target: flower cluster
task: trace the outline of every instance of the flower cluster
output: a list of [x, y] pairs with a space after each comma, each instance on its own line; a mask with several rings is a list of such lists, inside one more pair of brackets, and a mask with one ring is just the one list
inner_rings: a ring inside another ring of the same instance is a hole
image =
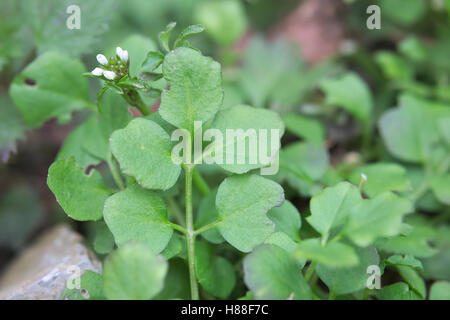
[[114, 80], [119, 79], [128, 74], [129, 59], [128, 58], [128, 51], [118, 47], [116, 49], [116, 55], [112, 57], [108, 60], [103, 54], [98, 54], [96, 57], [97, 61], [102, 65], [102, 68], [96, 67], [91, 73], [92, 75], [105, 78], [109, 80]]

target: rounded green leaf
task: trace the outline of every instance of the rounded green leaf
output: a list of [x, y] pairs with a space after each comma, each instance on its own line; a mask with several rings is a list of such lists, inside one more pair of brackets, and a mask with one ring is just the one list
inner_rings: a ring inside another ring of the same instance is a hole
[[195, 258], [196, 264], [195, 268], [198, 281], [206, 291], [215, 296], [223, 299], [228, 297], [235, 285], [236, 279], [235, 272], [233, 266], [229, 261], [222, 257], [214, 255], [212, 248], [208, 243], [197, 240], [195, 250]]
[[320, 179], [325, 173], [329, 162], [329, 158], [326, 150], [322, 147], [307, 143], [298, 142], [290, 144], [282, 149], [280, 152], [280, 167], [287, 175], [288, 180], [290, 184], [296, 185], [296, 180], [300, 180], [303, 182], [311, 182]]
[[110, 144], [111, 151], [118, 161], [123, 172], [134, 177], [139, 184], [146, 188], [167, 190], [175, 184], [178, 178], [181, 169], [179, 165], [173, 162], [171, 157], [172, 145], [169, 135], [155, 122], [140, 118], [132, 120], [124, 129], [115, 131], [111, 137]]
[[357, 74], [350, 72], [337, 79], [325, 79], [321, 81], [320, 86], [325, 93], [326, 94], [327, 104], [339, 106], [347, 110], [356, 118], [364, 123], [365, 123], [369, 120], [372, 110], [373, 103], [371, 93], [367, 85]]
[[430, 178], [430, 182], [431, 188], [434, 194], [439, 201], [447, 205], [450, 205], [450, 174], [444, 174], [440, 175], [434, 175]]
[[308, 239], [301, 242], [293, 253], [294, 257], [300, 258], [317, 262], [330, 267], [350, 267], [358, 264], [358, 257], [352, 247], [338, 242], [331, 242], [322, 247], [319, 239], [313, 238], [315, 239]]
[[163, 92], [161, 96], [161, 102], [159, 111], [163, 119], [177, 127], [186, 129], [193, 133], [194, 121], [206, 121], [212, 118], [217, 112], [222, 104], [223, 94], [220, 64], [211, 58], [204, 56], [197, 51], [189, 48], [180, 47], [166, 54], [162, 68], [164, 77], [170, 84], [170, 89]]
[[382, 287], [379, 293], [378, 294], [378, 299], [383, 300], [410, 300], [411, 298], [411, 294], [409, 288], [409, 287], [406, 283], [402, 282], [398, 282], [391, 285]]
[[[220, 159], [222, 163], [217, 163], [224, 169], [234, 173], [245, 173], [253, 169], [264, 167], [270, 164], [278, 154], [280, 146], [280, 140], [284, 133], [284, 125], [281, 119], [277, 113], [270, 110], [261, 109], [243, 105], [239, 105], [220, 111], [217, 115], [212, 124], [212, 128], [219, 130], [223, 136], [223, 141], [216, 140], [211, 148], [214, 153], [214, 157]], [[266, 152], [262, 155], [261, 146], [265, 147]], [[251, 143], [255, 150], [250, 147]], [[269, 159], [262, 159], [266, 157]]]
[[241, 2], [236, 0], [230, 0], [226, 1], [212, 1], [202, 2], [200, 6], [197, 8], [196, 15], [196, 20], [203, 24], [206, 28], [207, 33], [219, 44], [223, 46], [230, 45], [239, 39], [245, 32], [247, 23], [246, 18], [245, 11]]
[[86, 270], [82, 275], [80, 281], [80, 289], [71, 289], [65, 288], [61, 296], [61, 299], [68, 300], [106, 300], [103, 291], [103, 280], [102, 275], [99, 274], [90, 270]]
[[377, 238], [382, 237], [394, 236], [400, 234], [402, 223], [402, 219], [404, 215], [413, 211], [412, 203], [408, 200], [400, 197], [390, 192], [385, 192], [372, 199], [365, 199], [355, 205], [352, 209], [348, 221], [344, 227], [343, 233], [359, 246], [366, 246], [374, 242]]
[[322, 193], [312, 198], [310, 204], [311, 215], [305, 219], [322, 235], [328, 234], [333, 228], [341, 226], [344, 223], [352, 208], [362, 200], [359, 190], [353, 185], [347, 182], [341, 182], [332, 187], [325, 188]]
[[417, 269], [423, 271], [423, 267], [421, 261], [417, 259], [411, 255], [407, 255], [403, 256], [399, 255], [394, 255], [389, 257], [386, 261], [386, 265], [405, 266], [406, 266]]
[[54, 194], [58, 202], [69, 217], [78, 221], [97, 220], [102, 218], [104, 202], [112, 192], [106, 186], [100, 173], [93, 168], [87, 176], [83, 168], [76, 165], [74, 159], [72, 158], [67, 160], [59, 160], [53, 163], [49, 169], [47, 183], [50, 189]]
[[299, 212], [297, 209], [290, 201], [286, 200], [281, 206], [272, 208], [267, 214], [270, 219], [275, 223], [275, 231], [279, 231], [284, 233], [288, 235], [292, 240], [296, 241], [300, 241], [299, 232], [301, 225], [301, 217]]
[[325, 136], [325, 130], [323, 124], [319, 121], [313, 118], [300, 115], [296, 113], [285, 113], [281, 116], [286, 126], [286, 130], [297, 136], [304, 139], [307, 142], [315, 144], [320, 146], [324, 144]]
[[85, 108], [89, 102], [88, 80], [81, 76], [85, 71], [83, 64], [79, 61], [68, 58], [55, 52], [49, 52], [40, 56], [23, 70], [21, 74], [14, 79], [9, 91], [12, 99], [22, 114], [25, 122], [33, 128], [41, 126], [44, 122], [54, 117], [64, 117], [70, 114], [74, 110]]
[[159, 253], [166, 247], [172, 236], [173, 230], [169, 223], [166, 208], [164, 202], [156, 193], [142, 188], [135, 184], [130, 186], [126, 189], [113, 195], [106, 200], [103, 213], [105, 221], [112, 233], [118, 246], [124, 245], [128, 242], [141, 242], [147, 244], [155, 253]]
[[220, 222], [218, 228], [225, 240], [242, 252], [248, 252], [261, 243], [274, 231], [274, 224], [267, 216], [267, 212], [275, 206], [281, 205], [284, 200], [284, 192], [281, 186], [274, 182], [256, 175], [243, 175], [239, 176], [235, 175], [224, 180], [219, 187], [216, 198], [216, 206], [218, 213]]
[[316, 271], [322, 281], [326, 284], [329, 289], [334, 291], [336, 295], [345, 294], [355, 292], [365, 288], [368, 277], [371, 275], [367, 273], [367, 268], [372, 265], [379, 265], [379, 256], [374, 247], [359, 248], [354, 245], [354, 249], [358, 258], [359, 262], [355, 267], [330, 267], [320, 264], [316, 267]]
[[304, 279], [298, 262], [293, 258], [286, 251], [275, 245], [262, 245], [246, 256], [244, 260], [244, 281], [253, 294], [255, 299], [269, 299], [273, 300], [292, 299], [304, 300], [305, 299], [312, 299], [312, 294], [308, 284]]
[[162, 290], [168, 267], [167, 262], [160, 256], [155, 256], [151, 249], [145, 244], [128, 244], [114, 251], [105, 261], [103, 270], [104, 290], [106, 297], [113, 300], [149, 300]]
[[359, 167], [350, 175], [349, 179], [352, 183], [357, 184], [360, 182], [361, 174], [365, 175], [367, 179], [363, 185], [363, 190], [370, 198], [386, 191], [405, 191], [411, 188], [411, 184], [404, 167], [394, 163], [376, 163]]
[[408, 6], [405, 7], [403, 0], [381, 0], [379, 5], [381, 6], [381, 11], [388, 17], [394, 21], [402, 25], [409, 25], [414, 23], [418, 21], [425, 13], [427, 9], [427, 5], [425, 0], [408, 0]]
[[432, 300], [450, 300], [450, 282], [446, 281], [437, 281], [431, 286], [429, 299]]

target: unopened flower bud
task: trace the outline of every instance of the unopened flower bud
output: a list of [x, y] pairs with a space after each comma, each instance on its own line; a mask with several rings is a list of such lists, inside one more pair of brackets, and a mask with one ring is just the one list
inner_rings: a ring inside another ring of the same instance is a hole
[[97, 61], [101, 64], [103, 65], [107, 65], [108, 64], [108, 60], [107, 59], [104, 55], [100, 54], [99, 53], [96, 57]]
[[97, 69], [96, 67], [93, 71], [92, 69], [92, 73], [91, 71], [92, 75], [97, 76], [102, 76], [104, 71], [105, 70], [101, 70], [103, 69], [97, 67]]
[[119, 57], [122, 62], [127, 62], [128, 60], [128, 53], [125, 49], [124, 51], [121, 47], [116, 47], [116, 53], [118, 57]]
[[125, 50], [122, 52], [122, 56], [120, 57], [122, 61], [126, 63], [128, 60], [128, 52], [129, 51]]
[[116, 74], [112, 71], [103, 71], [103, 74], [106, 79], [110, 80], [114, 80], [116, 76]]

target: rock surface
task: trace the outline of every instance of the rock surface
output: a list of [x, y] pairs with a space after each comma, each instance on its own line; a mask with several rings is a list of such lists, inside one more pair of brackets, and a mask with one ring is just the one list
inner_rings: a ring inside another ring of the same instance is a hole
[[52, 300], [59, 299], [68, 279], [84, 272], [86, 270], [91, 270], [97, 272], [101, 272], [101, 264], [94, 255], [83, 243], [83, 238], [77, 233], [73, 231], [66, 225], [59, 225], [48, 231], [42, 236], [35, 241], [33, 245], [23, 251], [21, 255], [14, 260], [7, 268], [0, 279], [0, 300], [6, 299], [23, 300]]

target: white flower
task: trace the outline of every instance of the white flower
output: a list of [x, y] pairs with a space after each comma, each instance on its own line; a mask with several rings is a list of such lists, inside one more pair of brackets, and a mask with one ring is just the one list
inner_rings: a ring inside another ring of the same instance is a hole
[[105, 71], [107, 70], [103, 71], [103, 73], [104, 77], [110, 80], [114, 80], [116, 76], [116, 74], [112, 71]]
[[126, 62], [128, 61], [128, 51], [126, 50], [121, 49], [123, 48], [117, 47], [116, 48], [116, 53], [118, 57], [119, 57], [121, 61]]
[[103, 65], [107, 65], [108, 64], [108, 60], [107, 59], [104, 55], [100, 54], [99, 53], [96, 57], [97, 61], [101, 64]]
[[125, 50], [122, 52], [121, 60], [126, 63], [128, 60], [128, 52], [129, 51]]
[[363, 173], [361, 173], [361, 179], [365, 181], [367, 181], [367, 175]]
[[91, 73], [96, 76], [102, 76], [104, 71], [103, 69], [97, 67], [96, 69], [95, 67], [94, 71], [93, 69]]

